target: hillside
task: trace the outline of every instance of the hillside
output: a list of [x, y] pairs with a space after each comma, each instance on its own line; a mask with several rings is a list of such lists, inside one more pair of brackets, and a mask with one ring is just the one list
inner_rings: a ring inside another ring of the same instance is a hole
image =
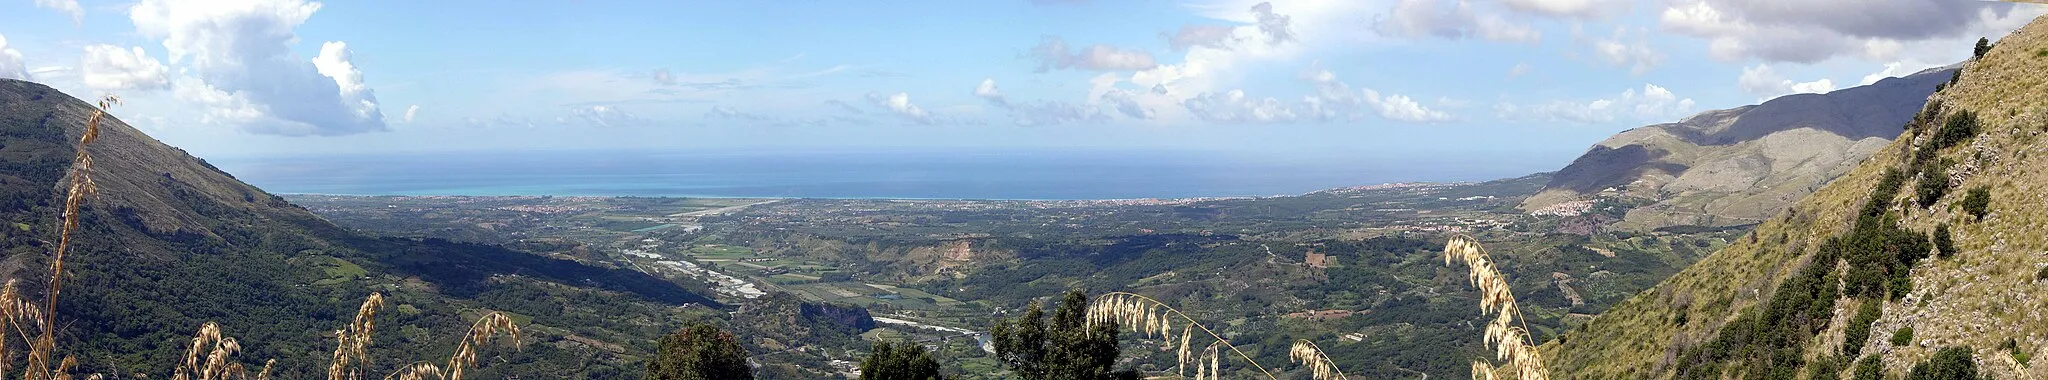
[[[66, 267], [67, 284], [57, 307], [61, 329], [58, 355], [77, 355], [85, 372], [158, 375], [170, 374], [191, 335], [203, 322], [216, 321], [243, 345], [242, 361], [253, 368], [276, 358], [280, 378], [309, 378], [327, 364], [334, 332], [371, 291], [386, 293], [388, 306], [378, 323], [369, 373], [386, 373], [413, 360], [440, 360], [448, 355], [470, 318], [492, 310], [509, 312], [531, 334], [522, 350], [486, 350], [492, 364], [479, 373], [491, 378], [497, 371], [615, 377], [639, 370], [635, 357], [652, 351], [651, 337], [677, 327], [675, 306], [718, 304], [680, 285], [633, 271], [542, 257], [499, 247], [434, 240], [375, 238], [343, 229], [111, 118], [91, 148], [98, 193], [87, 201]], [[42, 283], [64, 193], [60, 186], [92, 105], [36, 83], [0, 79], [0, 216], [13, 224], [4, 230], [6, 255], [0, 262], [0, 277]], [[631, 348], [619, 354], [602, 353], [577, 342], [609, 342]], [[40, 299], [35, 286], [23, 290]]]
[[1844, 173], [1888, 143], [1941, 82], [1947, 81], [1954, 69], [1940, 68], [1822, 94], [1790, 94], [1755, 105], [1704, 112], [1674, 123], [1659, 124], [1627, 130], [1600, 142], [1560, 171], [1544, 189], [1521, 204], [1524, 211], [1534, 211], [1565, 202], [1603, 197], [1622, 197], [1643, 205], [1633, 208], [1615, 227], [1633, 231], [1678, 225], [1729, 226], [1751, 224], [1780, 212], [1784, 207], [1812, 192], [1816, 187]]
[[[1901, 136], [1849, 172], [1758, 227], [1749, 237], [1716, 253], [1543, 348], [1555, 372], [1574, 378], [1771, 377], [1800, 374], [1846, 375], [1868, 366], [1899, 377], [1945, 348], [1965, 348], [1980, 372], [1994, 378], [2018, 378], [2017, 370], [2037, 378], [2048, 376], [2048, 363], [2029, 359], [2048, 354], [2048, 320], [2038, 311], [2048, 300], [2048, 276], [2041, 253], [2048, 247], [2048, 176], [2038, 169], [2048, 165], [2048, 75], [2048, 19], [2038, 19], [2001, 40], [1983, 56], [1964, 65], [1957, 81], [1932, 95]], [[1968, 200], [1987, 200], [1978, 214]], [[1948, 230], [1954, 244], [1944, 244], [1943, 230]]]

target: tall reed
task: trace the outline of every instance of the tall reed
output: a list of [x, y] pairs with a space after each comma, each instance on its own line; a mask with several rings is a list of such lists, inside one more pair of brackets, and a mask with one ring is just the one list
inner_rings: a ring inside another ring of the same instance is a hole
[[[1480, 305], [1483, 313], [1492, 313], [1496, 316], [1486, 325], [1484, 339], [1486, 344], [1494, 347], [1495, 360], [1500, 360], [1518, 379], [1531, 380], [1545, 380], [1548, 375], [1539, 353], [1528, 343], [1532, 340], [1515, 299], [1505, 277], [1496, 267], [1480, 244], [1469, 235], [1456, 235], [1448, 241], [1444, 251], [1446, 266], [1459, 261], [1469, 266], [1471, 283], [1478, 288], [1481, 294]], [[1483, 360], [1475, 360], [1472, 364], [1472, 372], [1475, 379], [1493, 379], [1497, 368]]]

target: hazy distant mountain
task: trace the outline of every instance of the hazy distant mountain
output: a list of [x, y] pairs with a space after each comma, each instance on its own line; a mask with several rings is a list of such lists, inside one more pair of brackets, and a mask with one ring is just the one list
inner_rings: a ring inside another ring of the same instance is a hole
[[[638, 370], [636, 364], [600, 354], [584, 346], [621, 345], [647, 352], [655, 335], [675, 327], [662, 323], [677, 304], [717, 304], [680, 285], [633, 271], [538, 256], [497, 247], [432, 240], [377, 238], [348, 231], [153, 138], [111, 117], [90, 149], [95, 159], [92, 174], [100, 189], [83, 208], [81, 226], [65, 264], [66, 285], [57, 305], [60, 355], [77, 356], [84, 370], [125, 378], [127, 374], [169, 374], [202, 322], [216, 321], [246, 349], [239, 357], [253, 367], [275, 358], [282, 378], [312, 378], [327, 363], [332, 336], [370, 292], [383, 292], [388, 304], [379, 323], [370, 373], [387, 373], [410, 361], [445, 358], [472, 318], [485, 309], [513, 313], [529, 334], [526, 348], [486, 353], [501, 363], [482, 372], [553, 373], [568, 377], [599, 377]], [[92, 105], [40, 84], [0, 78], [0, 220], [8, 221], [0, 277], [38, 284], [47, 279], [47, 256], [56, 239], [66, 174]], [[22, 292], [41, 300], [39, 285], [31, 285]]]
[[1773, 215], [1827, 181], [1841, 175], [1895, 137], [1937, 85], [1949, 79], [1954, 68], [1939, 68], [1822, 94], [1790, 94], [1755, 105], [1701, 113], [1677, 122], [1630, 129], [1599, 143], [1558, 173], [1540, 193], [1527, 199], [1521, 206], [1525, 211], [1535, 211], [1563, 203], [1601, 197], [1601, 193], [1646, 204], [1632, 209], [1616, 227], [1646, 229], [1674, 225], [1706, 225], [1717, 226], [1750, 224]]

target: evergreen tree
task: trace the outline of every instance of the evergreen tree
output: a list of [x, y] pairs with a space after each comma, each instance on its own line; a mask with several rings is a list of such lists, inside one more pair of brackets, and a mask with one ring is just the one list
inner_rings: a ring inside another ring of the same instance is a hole
[[879, 342], [874, 344], [871, 355], [860, 364], [861, 380], [937, 380], [943, 378], [940, 374], [940, 364], [933, 359], [930, 354], [923, 346], [913, 343], [893, 344], [889, 342]]
[[1035, 303], [1029, 306], [1026, 312], [1015, 321], [1001, 320], [992, 329], [993, 341], [998, 359], [1024, 380], [1074, 379], [1079, 380], [1106, 379], [1136, 379], [1139, 375], [1134, 371], [1112, 371], [1113, 365], [1119, 355], [1118, 338], [1118, 326], [1113, 322], [1096, 324], [1092, 328], [1086, 324], [1088, 296], [1077, 289], [1066, 294], [1048, 322], [1041, 307]]
[[1976, 44], [1973, 51], [1973, 57], [1980, 58], [1988, 52], [1991, 46], [1987, 38], [1980, 37], [1980, 39]]
[[1927, 361], [1914, 366], [1907, 379], [1916, 380], [1975, 380], [1979, 378], [1977, 369], [1973, 357], [1973, 350], [1965, 345], [1941, 349]]
[[662, 338], [656, 357], [648, 362], [646, 379], [659, 380], [726, 380], [733, 379], [752, 380], [754, 375], [746, 361], [748, 354], [733, 335], [708, 324], [697, 323]]

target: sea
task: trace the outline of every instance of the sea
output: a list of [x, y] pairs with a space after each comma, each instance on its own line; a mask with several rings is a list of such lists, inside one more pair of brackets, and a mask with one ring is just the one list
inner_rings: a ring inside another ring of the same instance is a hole
[[1398, 182], [1480, 181], [1515, 177], [1562, 167], [1563, 163], [1509, 156], [1473, 158], [1403, 155], [1329, 155], [1287, 158], [1196, 151], [903, 149], [891, 150], [612, 151], [556, 151], [277, 156], [213, 159], [211, 163], [247, 182], [274, 193], [357, 195], [508, 195], [784, 198], [990, 199], [1031, 199], [1048, 200], [1222, 197], [1295, 195], [1325, 189]]

